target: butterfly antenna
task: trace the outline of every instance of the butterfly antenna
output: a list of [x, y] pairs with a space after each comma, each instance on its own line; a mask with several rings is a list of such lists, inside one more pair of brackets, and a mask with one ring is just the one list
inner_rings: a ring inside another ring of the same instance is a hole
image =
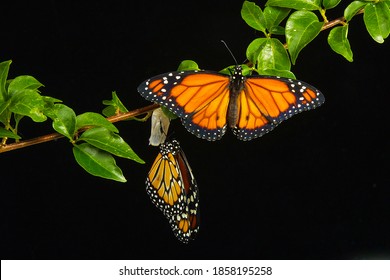
[[233, 58], [235, 62], [236, 65], [238, 65], [237, 61], [235, 57], [225, 41], [223, 40], [220, 41], [225, 45], [226, 48], [229, 52]]

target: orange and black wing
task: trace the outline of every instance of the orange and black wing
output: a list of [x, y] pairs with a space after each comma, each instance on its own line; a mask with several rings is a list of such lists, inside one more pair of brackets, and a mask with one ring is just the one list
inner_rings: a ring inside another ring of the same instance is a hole
[[176, 155], [178, 152], [177, 147], [170, 142], [166, 142], [160, 145], [160, 151], [151, 167], [146, 180], [146, 190], [152, 201], [167, 217], [180, 213], [183, 211], [186, 198], [184, 190], [183, 181], [181, 176], [180, 167], [176, 159]]
[[221, 138], [226, 131], [227, 123], [226, 114], [230, 98], [229, 93], [229, 86], [230, 80], [229, 76], [215, 72], [209, 71], [184, 71], [180, 72], [171, 72], [156, 76], [145, 81], [137, 89], [145, 99], [155, 102], [167, 108], [175, 114], [180, 117], [183, 124], [190, 132], [201, 138], [209, 140], [217, 140]]
[[181, 241], [185, 243], [195, 238], [199, 228], [199, 193], [197, 185], [191, 169], [185, 156], [177, 140], [171, 140], [160, 145], [160, 151], [154, 162], [146, 180], [146, 190], [152, 201], [164, 214], [168, 220], [176, 237]]
[[291, 79], [268, 76], [249, 76], [246, 79], [244, 88], [239, 95], [237, 103], [239, 116], [236, 126], [233, 130], [234, 134], [241, 140], [250, 140], [254, 138], [259, 137], [272, 130], [281, 122], [300, 112], [316, 108], [324, 103], [325, 98], [321, 92], [313, 86], [301, 81]]

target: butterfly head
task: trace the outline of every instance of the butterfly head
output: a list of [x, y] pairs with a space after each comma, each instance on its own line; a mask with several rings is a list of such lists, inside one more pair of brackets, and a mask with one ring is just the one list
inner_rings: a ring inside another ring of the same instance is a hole
[[230, 80], [230, 89], [238, 93], [243, 89], [245, 82], [245, 77], [242, 73], [243, 70], [241, 65], [236, 65], [231, 73]]

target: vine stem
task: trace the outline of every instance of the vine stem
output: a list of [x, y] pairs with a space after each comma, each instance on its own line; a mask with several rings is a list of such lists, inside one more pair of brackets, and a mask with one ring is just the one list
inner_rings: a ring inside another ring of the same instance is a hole
[[[64, 135], [55, 132], [50, 134], [45, 135], [34, 138], [0, 146], [0, 153], [8, 152], [14, 150], [23, 148], [34, 145], [51, 141], [59, 139], [64, 137]], [[117, 115], [106, 118], [112, 123], [125, 120], [134, 117], [150, 112], [158, 108], [160, 106], [157, 104], [153, 104], [148, 106], [133, 110], [125, 113], [121, 113]], [[79, 132], [85, 131], [88, 128], [86, 127], [79, 129]]]
[[[53, 133], [46, 135], [42, 136], [9, 144], [0, 144], [0, 153], [8, 152], [14, 150], [46, 142], [52, 141], [58, 139], [65, 137], [58, 133]], [[152, 111], [158, 108], [160, 106], [157, 104], [154, 104], [141, 108], [125, 113], [120, 114], [106, 118], [112, 123], [124, 120], [144, 114]], [[340, 17], [334, 20], [326, 22], [321, 29], [321, 31], [331, 28], [339, 24], [345, 24], [345, 17]], [[360, 14], [364, 13], [364, 9], [360, 9], [356, 14]], [[87, 129], [87, 127], [79, 129], [79, 133]]]

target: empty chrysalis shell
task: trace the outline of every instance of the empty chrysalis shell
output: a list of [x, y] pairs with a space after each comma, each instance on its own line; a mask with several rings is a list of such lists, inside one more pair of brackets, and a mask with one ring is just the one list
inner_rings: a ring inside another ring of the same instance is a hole
[[149, 144], [154, 146], [158, 146], [163, 143], [164, 143], [167, 135], [170, 123], [170, 119], [164, 113], [161, 108], [157, 108], [159, 109], [154, 110], [151, 119], [151, 134], [149, 140]]

